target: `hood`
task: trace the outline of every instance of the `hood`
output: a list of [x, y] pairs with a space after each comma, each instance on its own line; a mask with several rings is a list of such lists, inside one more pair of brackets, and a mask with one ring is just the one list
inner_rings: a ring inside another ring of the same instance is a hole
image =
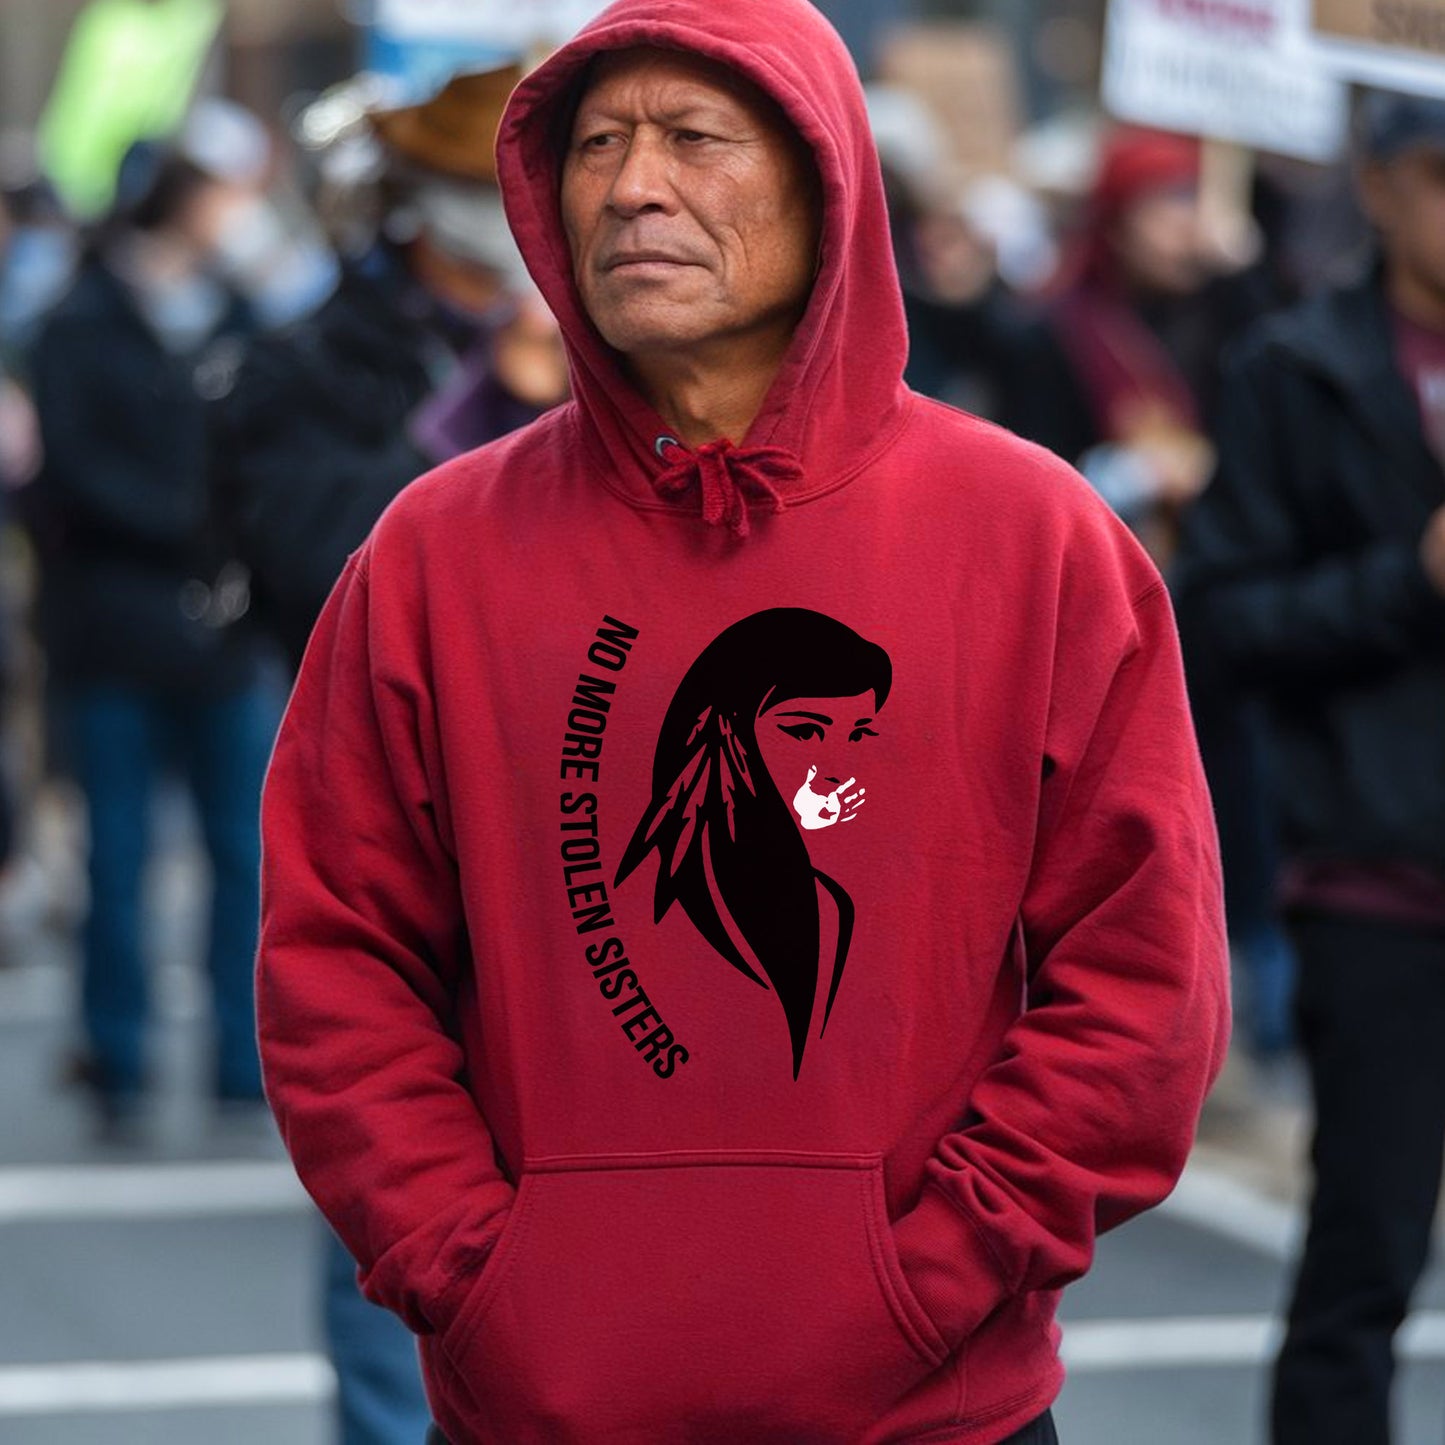
[[[498, 137], [498, 169], [507, 215], [529, 270], [561, 325], [572, 367], [575, 420], [600, 479], [636, 506], [697, 513], [747, 532], [748, 497], [766, 496], [780, 509], [833, 490], [887, 446], [905, 418], [907, 395], [901, 380], [908, 346], [878, 162], [857, 74], [839, 36], [815, 8], [801, 0], [619, 0], [522, 82], [508, 105]], [[821, 266], [810, 302], [769, 394], [746, 437], [689, 452], [675, 443], [660, 416], [628, 380], [618, 358], [586, 317], [575, 285], [558, 202], [562, 150], [586, 64], [603, 52], [640, 46], [689, 51], [728, 65], [773, 98], [811, 148], [823, 185]]]

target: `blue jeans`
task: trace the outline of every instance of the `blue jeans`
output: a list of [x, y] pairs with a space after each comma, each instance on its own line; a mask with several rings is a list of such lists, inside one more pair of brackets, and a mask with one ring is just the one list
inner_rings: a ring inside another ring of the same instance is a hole
[[1296, 981], [1296, 965], [1293, 949], [1281, 923], [1271, 919], [1265, 919], [1233, 935], [1232, 942], [1245, 974], [1244, 1002], [1251, 1044], [1258, 1055], [1265, 1057], [1286, 1053], [1294, 1044], [1293, 1010]]
[[330, 1357], [338, 1378], [339, 1445], [421, 1445], [431, 1418], [423, 1388], [416, 1339], [397, 1316], [367, 1300], [358, 1289], [356, 1265], [335, 1235], [326, 1231], [325, 1327]]
[[178, 762], [193, 794], [213, 875], [207, 959], [212, 990], [214, 1022], [214, 1092], [224, 1100], [260, 1100], [261, 1081], [255, 1036], [253, 976], [259, 913], [259, 801], [282, 704], [278, 689], [267, 680], [219, 699], [187, 699], [110, 686], [81, 687], [69, 695], [69, 714], [76, 775], [88, 802], [90, 830], [90, 912], [83, 933], [82, 1017], [98, 1088], [116, 1098], [139, 1093], [146, 1080], [147, 970], [141, 947], [143, 890], [153, 782], [165, 762]]

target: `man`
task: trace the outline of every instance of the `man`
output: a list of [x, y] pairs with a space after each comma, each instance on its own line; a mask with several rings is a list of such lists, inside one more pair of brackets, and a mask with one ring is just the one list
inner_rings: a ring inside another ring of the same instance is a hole
[[453, 1442], [1053, 1440], [1057, 1289], [1087, 1269], [1096, 1233], [1159, 1199], [1175, 1180], [1224, 1042], [1227, 1003], [1216, 850], [1164, 590], [1139, 548], [1066, 466], [982, 423], [912, 396], [900, 384], [906, 343], [881, 187], [859, 86], [837, 36], [803, 0], [622, 0], [519, 86], [499, 135], [499, 171], [514, 233], [571, 349], [575, 400], [526, 430], [447, 466], [404, 493], [348, 567], [313, 636], [268, 787], [261, 1025], [269, 1089], [301, 1174], [361, 1262], [364, 1287], [417, 1330], [435, 1418]]
[[40, 559], [39, 621], [51, 689], [65, 726], [67, 753], [87, 807], [89, 910], [83, 932], [78, 1053], [68, 1072], [85, 1089], [101, 1139], [130, 1146], [142, 1139], [155, 1070], [151, 994], [142, 921], [152, 788], [163, 771], [179, 765], [194, 800], [214, 878], [205, 954], [212, 995], [210, 1090], [218, 1115], [237, 1121], [266, 1117], [255, 1034], [253, 983], [259, 862], [258, 802], [280, 706], [262, 641], [249, 626], [244, 580], [209, 526], [199, 372], [204, 350], [246, 334], [249, 310], [213, 275], [218, 237], [235, 215], [236, 195], [228, 175], [185, 150], [140, 144], [127, 155], [118, 208], [94, 237], [72, 284], [41, 328], [30, 362], [45, 459], [26, 504]]
[[1375, 94], [1362, 109], [1362, 198], [1380, 238], [1380, 263], [1365, 280], [1267, 323], [1241, 351], [1223, 404], [1220, 471], [1191, 521], [1183, 578], [1189, 611], [1240, 679], [1264, 693], [1272, 713], [1287, 852], [1284, 893], [1301, 967], [1297, 1016], [1315, 1097], [1315, 1198], [1273, 1394], [1274, 1439], [1282, 1445], [1386, 1442], [1392, 1342], [1429, 1249], [1445, 1136], [1445, 752], [1445, 188], [1445, 102]]

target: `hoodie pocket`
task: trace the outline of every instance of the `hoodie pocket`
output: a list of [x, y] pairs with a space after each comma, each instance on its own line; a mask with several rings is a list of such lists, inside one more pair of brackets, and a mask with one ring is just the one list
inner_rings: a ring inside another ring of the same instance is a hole
[[473, 1401], [480, 1437], [514, 1444], [738, 1439], [759, 1442], [853, 1441], [947, 1357], [947, 1348], [906, 1284], [891, 1241], [878, 1156], [708, 1153], [538, 1159], [525, 1166], [508, 1227], [442, 1343]]

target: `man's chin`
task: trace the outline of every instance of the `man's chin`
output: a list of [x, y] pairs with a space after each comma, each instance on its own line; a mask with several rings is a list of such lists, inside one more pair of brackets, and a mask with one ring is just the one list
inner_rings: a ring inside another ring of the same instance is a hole
[[723, 332], [723, 328], [709, 325], [706, 317], [700, 316], [697, 303], [660, 307], [628, 308], [597, 324], [605, 339], [615, 350], [634, 358], [683, 352], [705, 344]]

